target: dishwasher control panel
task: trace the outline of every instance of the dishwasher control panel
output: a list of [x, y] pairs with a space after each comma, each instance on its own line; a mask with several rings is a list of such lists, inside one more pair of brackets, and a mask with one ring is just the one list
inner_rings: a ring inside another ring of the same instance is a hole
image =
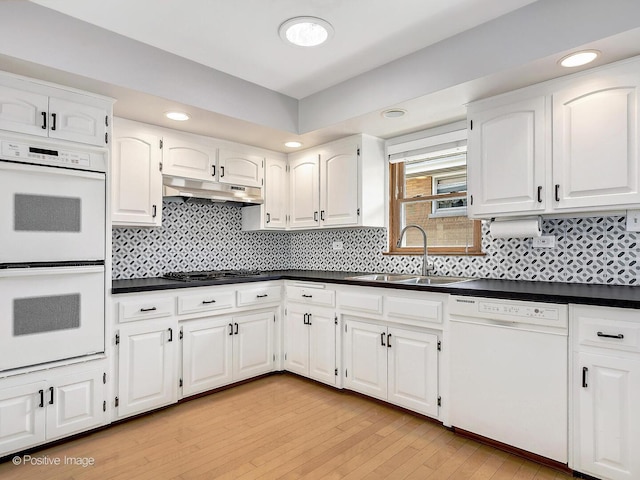
[[553, 329], [560, 329], [565, 332], [568, 327], [568, 305], [528, 301], [495, 299], [484, 297], [470, 297], [451, 295], [449, 299], [449, 313], [452, 321], [465, 321], [469, 322], [486, 321], [497, 323], [504, 325], [549, 327]]
[[500, 303], [481, 301], [478, 304], [478, 311], [484, 313], [494, 313], [513, 316], [545, 319], [554, 320], [558, 320], [559, 312], [557, 308], [553, 308], [538, 306], [522, 305], [510, 303]]

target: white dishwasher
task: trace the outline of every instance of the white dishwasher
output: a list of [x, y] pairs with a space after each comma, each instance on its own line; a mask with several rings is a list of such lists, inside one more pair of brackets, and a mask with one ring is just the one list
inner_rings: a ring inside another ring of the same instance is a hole
[[454, 427], [516, 447], [567, 464], [568, 448], [568, 305], [455, 296], [449, 296], [450, 329], [451, 423]]

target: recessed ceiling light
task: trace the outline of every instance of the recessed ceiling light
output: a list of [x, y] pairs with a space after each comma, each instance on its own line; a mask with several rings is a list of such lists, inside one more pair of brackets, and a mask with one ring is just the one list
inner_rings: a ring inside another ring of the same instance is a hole
[[382, 116], [386, 118], [398, 118], [404, 116], [407, 112], [406, 110], [393, 108], [395, 109], [389, 109], [382, 112]]
[[190, 117], [189, 115], [183, 112], [166, 112], [165, 115], [168, 118], [172, 120], [181, 121], [185, 121], [189, 119]]
[[287, 20], [279, 26], [279, 34], [281, 38], [297, 46], [308, 47], [318, 46], [324, 43], [332, 36], [334, 31], [332, 26], [324, 20], [314, 17], [297, 17]]
[[302, 143], [297, 141], [289, 141], [284, 144], [284, 146], [290, 148], [298, 148], [302, 146]]
[[601, 52], [597, 50], [583, 50], [568, 55], [559, 60], [559, 64], [564, 67], [568, 68], [581, 66], [589, 63], [595, 60]]

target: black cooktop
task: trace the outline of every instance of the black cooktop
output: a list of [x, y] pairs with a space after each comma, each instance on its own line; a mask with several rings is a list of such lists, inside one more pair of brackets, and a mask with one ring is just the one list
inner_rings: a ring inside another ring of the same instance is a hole
[[189, 282], [190, 281], [196, 281], [234, 277], [242, 277], [258, 275], [262, 272], [255, 270], [214, 270], [212, 271], [201, 271], [179, 272], [170, 272], [163, 275], [162, 278], [173, 280]]

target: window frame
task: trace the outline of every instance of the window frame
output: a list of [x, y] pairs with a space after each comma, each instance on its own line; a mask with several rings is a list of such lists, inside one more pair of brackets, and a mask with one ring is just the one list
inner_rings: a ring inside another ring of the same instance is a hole
[[[402, 204], [413, 203], [417, 201], [431, 201], [448, 198], [457, 198], [461, 196], [460, 192], [427, 196], [416, 198], [404, 198], [405, 177], [404, 173], [403, 162], [389, 163], [389, 242], [388, 255], [421, 255], [423, 251], [422, 247], [396, 247], [400, 232]], [[472, 246], [456, 247], [452, 246], [440, 247], [428, 247], [428, 253], [438, 255], [451, 255], [466, 256], [483, 255], [481, 242], [482, 238], [480, 220], [473, 220], [473, 229], [472, 236], [473, 242]]]

